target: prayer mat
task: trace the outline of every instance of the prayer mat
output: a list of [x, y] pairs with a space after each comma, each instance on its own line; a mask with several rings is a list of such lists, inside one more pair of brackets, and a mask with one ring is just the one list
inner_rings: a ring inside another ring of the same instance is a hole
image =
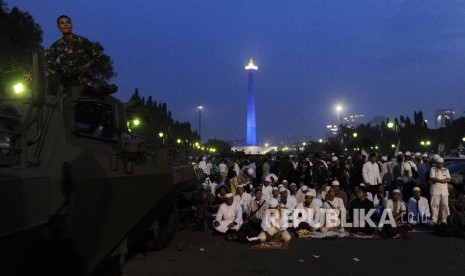
[[352, 239], [381, 239], [381, 238], [377, 232], [376, 232], [373, 234], [355, 233], [350, 233], [349, 236]]
[[288, 248], [290, 241], [286, 242], [282, 241], [269, 241], [271, 242], [266, 241], [266, 242], [256, 244], [251, 247], [253, 249], [288, 249]]
[[330, 231], [324, 233], [318, 231], [312, 232], [303, 229], [296, 232], [298, 238], [307, 238], [326, 239], [332, 239], [345, 238], [349, 236], [349, 232], [339, 233], [340, 232]]

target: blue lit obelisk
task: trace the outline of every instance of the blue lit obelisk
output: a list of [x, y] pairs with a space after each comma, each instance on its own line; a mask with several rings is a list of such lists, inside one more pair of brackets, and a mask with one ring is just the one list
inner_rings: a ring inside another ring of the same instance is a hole
[[246, 142], [247, 146], [257, 146], [256, 129], [255, 103], [255, 75], [254, 75], [258, 68], [253, 62], [253, 58], [250, 58], [249, 63], [245, 68], [248, 73], [248, 91], [247, 114], [247, 129]]

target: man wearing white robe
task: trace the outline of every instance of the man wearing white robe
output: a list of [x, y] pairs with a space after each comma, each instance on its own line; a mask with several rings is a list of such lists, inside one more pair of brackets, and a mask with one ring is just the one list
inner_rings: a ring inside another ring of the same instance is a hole
[[251, 200], [251, 198], [252, 198], [250, 194], [246, 192], [245, 191], [244, 185], [239, 185], [238, 188], [237, 192], [238, 192], [234, 198], [236, 202], [240, 204], [243, 213], [244, 211], [245, 213], [246, 208]]
[[[310, 189], [305, 195], [305, 201], [301, 203], [298, 203], [297, 207], [294, 211], [294, 216], [293, 225], [295, 229], [304, 229], [308, 230], [312, 232], [316, 230], [321, 227], [320, 218], [320, 208], [312, 201], [316, 196], [316, 192], [314, 189]], [[300, 212], [301, 216], [298, 216]]]
[[424, 197], [421, 196], [421, 189], [418, 187], [414, 187], [413, 192], [414, 196], [409, 199], [408, 204], [408, 222], [414, 225], [427, 223], [431, 216], [428, 200]]
[[228, 232], [228, 230], [237, 231], [239, 230], [243, 222], [242, 216], [242, 212], [240, 204], [235, 201], [232, 193], [228, 193], [226, 196], [226, 203], [221, 204], [216, 215], [215, 221], [213, 223], [214, 228], [219, 232], [224, 233]]
[[291, 238], [291, 237], [287, 230], [287, 223], [283, 222], [281, 218], [280, 213], [278, 209], [278, 201], [272, 197], [269, 201], [268, 208], [266, 212], [265, 217], [262, 221], [262, 231], [258, 237], [261, 242], [271, 241], [275, 235], [279, 235], [279, 236], [284, 242], [288, 242]]

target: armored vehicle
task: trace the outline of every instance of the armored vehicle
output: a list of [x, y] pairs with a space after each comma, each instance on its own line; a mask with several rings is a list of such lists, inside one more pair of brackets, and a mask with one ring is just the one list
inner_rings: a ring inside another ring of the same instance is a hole
[[186, 162], [176, 162], [166, 145], [159, 150], [149, 151], [145, 139], [130, 134], [126, 112], [129, 107], [110, 95], [105, 90], [71, 87], [54, 95], [47, 94], [46, 80], [42, 53], [37, 51], [33, 53], [32, 87], [22, 95], [2, 93], [0, 101], [0, 275], [79, 275], [100, 274], [99, 269], [114, 256], [122, 260], [132, 244], [136, 244], [147, 233], [147, 229], [154, 229], [155, 236], [161, 239], [171, 234], [169, 225], [173, 212], [173, 200], [177, 194], [195, 185], [194, 169]]

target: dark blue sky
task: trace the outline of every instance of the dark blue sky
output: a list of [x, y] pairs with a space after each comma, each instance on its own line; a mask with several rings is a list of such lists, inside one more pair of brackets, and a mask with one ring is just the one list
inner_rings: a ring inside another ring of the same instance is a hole
[[106, 53], [112, 57], [118, 76], [112, 80], [121, 88], [117, 95], [121, 100], [127, 100], [136, 86], [144, 97], [152, 95], [155, 100], [167, 103], [175, 119], [191, 122], [195, 129], [198, 125], [198, 114], [196, 108], [200, 104], [205, 106], [202, 116], [202, 135], [204, 140], [214, 137], [227, 140], [245, 138], [247, 81], [247, 72], [243, 69], [251, 55], [260, 69], [256, 78], [258, 139], [261, 143], [287, 141], [288, 134], [296, 141], [312, 139], [316, 140], [323, 135], [326, 124], [337, 122], [335, 105], [340, 102], [344, 107], [342, 114], [364, 114], [368, 120], [377, 115], [392, 117], [406, 115], [412, 118], [414, 110], [422, 110], [434, 128], [432, 120], [436, 109], [455, 108], [459, 117], [465, 109], [465, 1], [393, 0], [362, 1], [350, 0], [291, 1], [269, 0], [258, 1], [242, 0], [189, 1], [185, 0], [80, 0], [7, 0], [8, 7], [18, 6], [21, 10], [28, 11], [43, 28], [45, 48], [60, 37], [55, 21], [57, 16], [67, 13], [73, 20], [75, 33], [102, 43]]

